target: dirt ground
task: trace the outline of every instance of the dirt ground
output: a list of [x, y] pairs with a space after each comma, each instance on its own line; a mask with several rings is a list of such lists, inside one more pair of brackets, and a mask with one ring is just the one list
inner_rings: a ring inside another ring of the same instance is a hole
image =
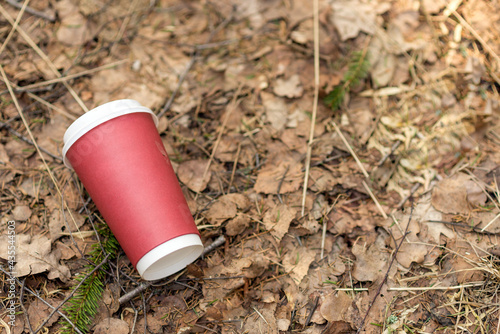
[[[0, 4], [0, 265], [0, 334], [79, 332], [71, 325], [62, 331], [73, 289], [82, 280], [95, 279], [103, 284], [95, 298], [97, 314], [87, 325], [92, 333], [499, 333], [500, 231], [500, 196], [496, 177], [500, 175], [499, 89], [500, 85], [500, 3], [495, 0], [223, 0], [219, 1], [139, 0], [40, 0], [22, 1], [8, 0]], [[158, 128], [202, 237], [207, 253], [178, 274], [151, 284], [142, 281], [122, 250], [103, 260], [104, 269], [85, 276], [85, 269], [96, 265], [92, 246], [98, 243], [95, 226], [102, 218], [75, 173], [61, 162], [64, 130], [79, 116], [102, 103], [123, 98], [135, 99], [159, 115]], [[9, 272], [9, 230], [16, 231], [16, 264]], [[336, 108], [324, 102], [332, 91], [344, 93]], [[15, 308], [15, 327], [10, 322], [10, 304]], [[17, 281], [8, 277], [14, 271]], [[129, 301], [123, 295], [132, 291]]]

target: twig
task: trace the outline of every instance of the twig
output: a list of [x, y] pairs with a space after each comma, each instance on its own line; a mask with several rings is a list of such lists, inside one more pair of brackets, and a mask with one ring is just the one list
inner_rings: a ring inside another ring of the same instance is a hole
[[[220, 129], [215, 143], [213, 148], [201, 179], [204, 180], [208, 173], [212, 162], [214, 158], [217, 151], [218, 146], [220, 142], [226, 126], [229, 119], [232, 113], [236, 108], [237, 103], [237, 99], [240, 93], [242, 88], [242, 84], [240, 84], [237, 89], [229, 106], [227, 110], [222, 124]], [[200, 193], [201, 192], [196, 192], [195, 201]]]
[[143, 293], [141, 293], [141, 297], [143, 305], [144, 323], [144, 334], [147, 334], [147, 314], [146, 303], [145, 298]]
[[477, 39], [484, 49], [486, 49], [490, 56], [494, 58], [499, 66], [500, 66], [500, 58], [487, 42], [483, 39], [467, 21], [455, 10], [453, 10], [452, 13], [465, 28]]
[[420, 187], [421, 185], [422, 184], [418, 183], [411, 188], [410, 193], [409, 195], [405, 196], [394, 210], [393, 213], [396, 211], [400, 210], [405, 204], [415, 193]]
[[229, 183], [227, 192], [228, 194], [231, 192], [231, 188], [237, 168], [239, 157], [241, 150], [241, 141], [238, 145], [237, 151], [236, 153], [236, 157], [233, 164], [233, 167]]
[[380, 212], [385, 220], [388, 218], [387, 215], [381, 206], [379, 202], [369, 187], [367, 183], [363, 180], [362, 183], [364, 187], [367, 191], [370, 196], [374, 202], [377, 208]]
[[[141, 293], [150, 287], [153, 283], [154, 282], [144, 282], [146, 283], [142, 283], [138, 286], [129, 292], [125, 294], [119, 298], [119, 304], [121, 305], [129, 301], [140, 293]], [[203, 251], [201, 255], [201, 257], [205, 256], [205, 255], [214, 250], [218, 247], [225, 243], [226, 239], [225, 239], [224, 235], [221, 235], [211, 244], [206, 247]], [[233, 277], [235, 278], [239, 278], [239, 276], [237, 277]]]
[[496, 215], [486, 226], [481, 229], [481, 232], [485, 232], [486, 227], [487, 228], [500, 217], [500, 213]]
[[[176, 88], [172, 93], [170, 97], [167, 101], [164, 106], [161, 110], [157, 115], [158, 118], [160, 118], [169, 110], [185, 79], [187, 75], [195, 63], [197, 61], [200, 49], [196, 47], [192, 54], [190, 62], [187, 65], [184, 71], [179, 78], [179, 81]], [[207, 39], [205, 44], [210, 43], [215, 34], [221, 30], [225, 27], [231, 22], [233, 18], [234, 9], [233, 7], [233, 12], [218, 26], [213, 30]]]
[[34, 333], [35, 334], [37, 334], [50, 319], [77, 291], [82, 284], [99, 269], [102, 265], [106, 263], [108, 258], [110, 254], [108, 253], [102, 261], [90, 272], [85, 276], [71, 292], [57, 307], [53, 308], [52, 312], [48, 315], [42, 323]]
[[370, 311], [381, 292], [381, 290], [388, 278], [390, 270], [396, 258], [398, 252], [405, 240], [406, 235], [408, 235], [408, 230], [412, 219], [413, 211], [413, 202], [412, 202], [410, 214], [408, 222], [404, 234], [401, 238], [401, 240], [394, 253], [393, 254], [387, 270], [383, 279], [378, 288], [376, 293], [372, 300], [360, 325], [356, 333], [359, 334], [363, 328]]
[[[16, 108], [31, 139], [31, 140], [43, 162], [44, 166], [52, 181], [60, 198], [64, 201], [66, 208], [61, 208], [62, 210], [67, 209], [69, 214], [72, 219], [77, 231], [80, 232], [79, 228], [73, 215], [66, 202], [63, 197], [62, 193], [59, 186], [40, 149], [31, 131], [28, 123], [20, 106], [16, 96], [13, 91], [12, 87], [2, 66], [0, 64], [0, 72], [10, 94]], [[0, 9], [2, 9], [1, 4]]]
[[[52, 23], [56, 21], [56, 20], [55, 16], [49, 16], [46, 14], [30, 7], [26, 7], [25, 11], [30, 14], [37, 16], [48, 21]], [[7, 3], [16, 8], [21, 9], [23, 5], [20, 4], [14, 0], [6, 0]]]
[[129, 301], [140, 293], [144, 291], [152, 285], [152, 282], [144, 282], [146, 283], [142, 283], [137, 287], [129, 292], [125, 294], [119, 298], [119, 304], [121, 305]]
[[323, 220], [322, 227], [322, 231], [321, 248], [321, 252], [320, 259], [323, 259], [324, 257], [324, 253], [326, 237], [327, 227], [327, 222], [326, 215]]
[[[43, 59], [50, 69], [57, 77], [61, 77], [61, 74], [53, 63], [49, 58], [38, 46], [26, 32], [19, 26], [17, 26], [16, 29], [18, 32], [34, 51]], [[81, 99], [74, 90], [67, 82], [63, 81], [63, 84], [67, 89], [72, 96], [82, 109], [85, 113], [89, 111]], [[7, 11], [0, 4], [0, 12], [14, 28], [15, 22]]]
[[214, 250], [218, 247], [222, 245], [226, 242], [225, 236], [224, 235], [220, 235], [217, 239], [214, 240], [214, 242], [206, 247], [203, 251], [201, 255], [201, 257], [203, 257]]
[[466, 229], [470, 229], [470, 232], [473, 232], [481, 234], [490, 235], [495, 235], [499, 233], [488, 232], [490, 231], [485, 231], [475, 226], [470, 226], [460, 223], [451, 222], [447, 221], [433, 220], [428, 220], [427, 223], [440, 223], [444, 224], [449, 225], [460, 227]]
[[277, 192], [277, 196], [281, 204], [283, 204], [283, 202], [280, 193], [281, 188], [287, 174], [289, 170], [290, 166], [291, 165], [288, 165], [278, 185]]
[[125, 59], [108, 64], [100, 66], [87, 70], [77, 73], [59, 77], [54, 79], [44, 81], [24, 86], [19, 86], [15, 88], [15, 91], [20, 92], [28, 91], [29, 90], [66, 81], [77, 78], [104, 70], [112, 68], [122, 64], [128, 62], [128, 59]]
[[331, 122], [335, 129], [337, 133], [341, 139], [348, 150], [355, 160], [359, 168], [367, 180], [368, 178], [369, 180], [369, 175], [359, 159], [348, 142], [347, 141], [345, 137], [342, 133], [337, 125], [333, 120], [332, 122]]
[[139, 0], [135, 0], [131, 2], [126, 15], [115, 38], [110, 50], [110, 54], [114, 54], [115, 49], [117, 44], [122, 38], [128, 25], [132, 15], [131, 15], [137, 5], [138, 1]]
[[[23, 4], [22, 5], [16, 2], [17, 8], [21, 9], [17, 16], [14, 24], [8, 35], [0, 48], [0, 54], [3, 54], [2, 53], [10, 41], [23, 15], [27, 8], [28, 4], [30, 0], [25, 0]], [[7, 0], [8, 3], [12, 4], [10, 1], [12, 0]]]
[[378, 163], [377, 166], [380, 166], [385, 163], [385, 162], [391, 154], [392, 155], [401, 144], [402, 142], [399, 140], [397, 140], [393, 145], [391, 148], [391, 151], [384, 156]]
[[252, 307], [257, 314], [263, 319], [265, 323], [269, 325], [268, 321], [267, 321], [263, 315], [255, 308], [257, 307], [252, 306]]
[[308, 326], [310, 322], [313, 315], [317, 308], [319, 300], [319, 296], [318, 295], [315, 299], [314, 305], [313, 306], [308, 316], [304, 325], [304, 328]]
[[28, 96], [38, 102], [55, 111], [67, 117], [72, 120], [76, 120], [78, 118], [72, 115], [60, 108], [50, 103], [34, 94], [30, 92], [27, 92]]
[[[23, 289], [38, 299], [50, 308], [55, 310], [55, 307], [46, 301], [37, 294], [30, 289], [24, 286], [17, 277], [10, 276], [12, 275], [6, 271], [0, 265], [0, 271], [1, 271], [8, 276], [14, 279], [20, 286], [24, 287]], [[58, 310], [56, 312], [66, 320], [78, 334], [83, 334], [74, 324], [65, 314]]]
[[[5, 123], [0, 121], [0, 128], [5, 128], [15, 136], [29, 144], [33, 146], [35, 146], [34, 142], [24, 136], [9, 125]], [[62, 161], [62, 158], [53, 154], [47, 150], [42, 147], [39, 147], [40, 151], [44, 152], [45, 153], [54, 159], [59, 160], [57, 161]]]
[[23, 278], [22, 283], [20, 290], [19, 302], [24, 314], [26, 323], [27, 323], [29, 331], [30, 334], [33, 334], [33, 330], [31, 325], [27, 311], [23, 303], [24, 292], [25, 284], [25, 278], [24, 280]]
[[313, 0], [313, 23], [314, 45], [314, 93], [312, 114], [310, 130], [306, 156], [306, 168], [304, 178], [303, 191], [302, 195], [301, 216], [304, 216], [305, 212], [306, 197], [307, 193], [312, 152], [312, 147], [314, 139], [314, 132], [317, 115], [319, 92], [320, 79], [319, 66], [319, 0]]

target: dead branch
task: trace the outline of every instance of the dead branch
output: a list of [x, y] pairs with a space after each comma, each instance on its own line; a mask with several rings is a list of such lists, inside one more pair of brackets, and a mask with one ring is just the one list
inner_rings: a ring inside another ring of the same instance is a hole
[[381, 292], [382, 287], [386, 282], [388, 278], [390, 270], [396, 258], [397, 254], [403, 243], [406, 237], [409, 233], [408, 229], [412, 219], [413, 211], [413, 200], [412, 202], [411, 209], [409, 218], [404, 234], [401, 238], [401, 240], [394, 252], [386, 272], [384, 277], [377, 290], [373, 298], [357, 331], [356, 334], [360, 333], [364, 327], [365, 323], [370, 311]]

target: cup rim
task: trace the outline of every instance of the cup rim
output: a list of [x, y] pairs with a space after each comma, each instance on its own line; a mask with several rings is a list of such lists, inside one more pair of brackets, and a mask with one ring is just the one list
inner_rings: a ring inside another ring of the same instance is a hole
[[69, 126], [64, 135], [63, 140], [64, 144], [62, 152], [63, 160], [64, 163], [67, 167], [72, 168], [70, 163], [65, 156], [73, 144], [91, 130], [96, 127], [112, 119], [128, 114], [141, 112], [144, 113], [148, 113], [151, 115], [156, 127], [158, 124], [158, 118], [150, 109], [141, 105], [138, 101], [130, 99], [120, 99], [103, 104], [89, 111], [78, 118]]
[[157, 246], [144, 255], [136, 264], [136, 269], [144, 280], [158, 280], [173, 274], [183, 269], [189, 264], [196, 260], [202, 254], [204, 247], [198, 234], [185, 234], [169, 240]]

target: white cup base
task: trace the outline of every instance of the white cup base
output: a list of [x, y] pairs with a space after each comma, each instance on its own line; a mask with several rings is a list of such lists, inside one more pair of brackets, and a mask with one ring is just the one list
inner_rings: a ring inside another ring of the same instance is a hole
[[137, 263], [136, 268], [143, 279], [148, 280], [157, 280], [168, 276], [181, 270], [198, 258], [201, 254], [204, 248], [199, 236], [196, 234], [188, 234], [174, 238], [163, 243], [154, 248], [143, 256]]

